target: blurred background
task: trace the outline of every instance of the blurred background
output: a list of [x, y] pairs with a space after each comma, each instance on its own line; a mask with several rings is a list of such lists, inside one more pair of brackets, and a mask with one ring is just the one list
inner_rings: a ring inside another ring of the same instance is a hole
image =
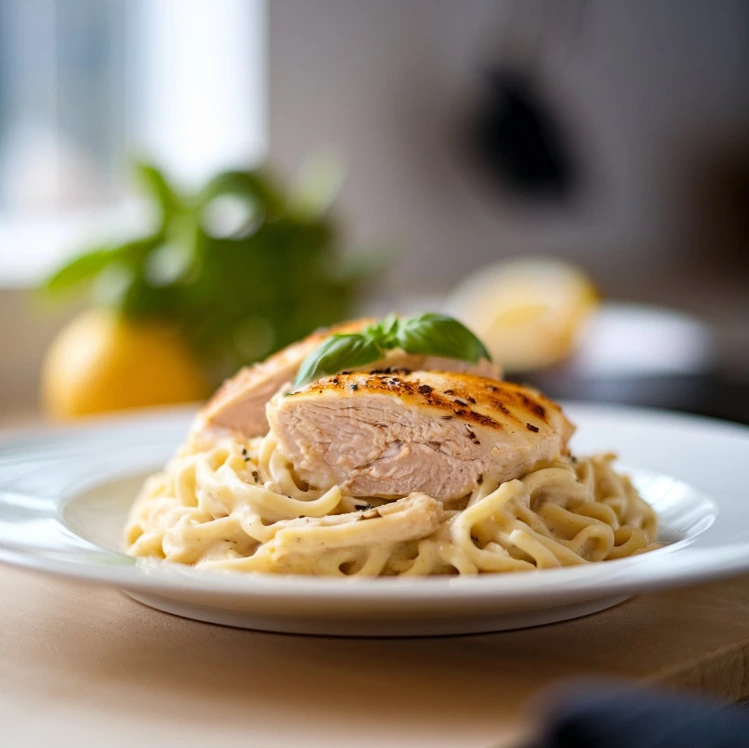
[[536, 383], [554, 396], [676, 408], [749, 423], [749, 5], [741, 0], [469, 0], [43, 0], [0, 0], [0, 424], [48, 416], [71, 417], [132, 406], [202, 398], [235, 367], [258, 359], [313, 328], [354, 314], [441, 309], [456, 315], [476, 329], [513, 377]]

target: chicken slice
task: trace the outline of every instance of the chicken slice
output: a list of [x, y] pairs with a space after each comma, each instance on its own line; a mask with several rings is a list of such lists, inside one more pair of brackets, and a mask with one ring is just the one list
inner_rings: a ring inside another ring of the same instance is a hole
[[554, 459], [566, 451], [566, 445], [574, 429], [558, 405], [531, 388], [469, 374], [428, 371], [408, 373], [352, 372], [322, 379], [290, 393], [278, 393], [268, 405], [267, 416], [280, 448], [291, 462], [301, 479], [322, 490], [338, 484], [352, 496], [390, 498], [420, 492], [442, 500], [458, 499], [475, 489], [482, 479], [501, 482], [522, 476], [538, 463]]
[[[306, 338], [283, 349], [264, 361], [253, 366], [244, 368], [225, 382], [201, 410], [193, 427], [193, 433], [207, 432], [238, 431], [248, 437], [260, 436], [267, 433], [268, 427], [265, 412], [266, 405], [273, 395], [284, 385], [293, 381], [303, 361], [329, 335], [336, 334], [355, 333], [377, 320], [365, 318], [351, 321], [314, 333]], [[407, 354], [398, 350], [392, 350], [383, 361], [370, 364], [362, 368], [371, 369], [394, 367], [414, 369], [437, 369], [451, 371], [473, 371], [489, 377], [500, 378], [499, 368], [485, 359], [475, 365], [462, 361], [428, 356]]]
[[370, 319], [357, 319], [326, 329], [316, 331], [302, 340], [292, 344], [274, 354], [262, 362], [242, 369], [223, 383], [201, 410], [192, 430], [197, 431], [214, 429], [239, 431], [249, 437], [264, 435], [267, 431], [265, 408], [268, 401], [284, 384], [293, 381], [302, 362], [325, 338], [332, 334], [355, 333], [376, 320]]

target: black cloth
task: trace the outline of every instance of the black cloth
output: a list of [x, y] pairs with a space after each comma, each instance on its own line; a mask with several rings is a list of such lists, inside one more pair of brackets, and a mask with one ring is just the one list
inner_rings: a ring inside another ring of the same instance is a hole
[[572, 683], [546, 695], [538, 735], [526, 748], [749, 748], [749, 714], [738, 708], [689, 696], [606, 682]]

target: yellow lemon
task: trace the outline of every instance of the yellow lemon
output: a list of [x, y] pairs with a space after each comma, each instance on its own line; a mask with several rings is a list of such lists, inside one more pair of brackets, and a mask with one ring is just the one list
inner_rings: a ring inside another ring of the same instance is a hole
[[48, 350], [42, 369], [42, 396], [47, 413], [58, 418], [68, 418], [129, 408], [199, 400], [208, 395], [209, 387], [199, 363], [179, 336], [164, 324], [151, 321], [129, 321], [108, 310], [92, 309], [79, 315], [60, 331]]
[[598, 295], [593, 284], [583, 271], [572, 265], [553, 259], [538, 258], [503, 262], [480, 269], [462, 282], [449, 299], [447, 310], [466, 324], [482, 339], [494, 358], [508, 371], [531, 371], [557, 363], [569, 355], [578, 341], [586, 323], [598, 306]]

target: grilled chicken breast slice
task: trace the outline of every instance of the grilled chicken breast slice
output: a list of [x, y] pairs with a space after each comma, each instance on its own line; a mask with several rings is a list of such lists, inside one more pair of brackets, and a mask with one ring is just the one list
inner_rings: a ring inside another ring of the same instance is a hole
[[317, 331], [305, 338], [284, 348], [258, 364], [240, 369], [235, 375], [225, 381], [201, 410], [194, 426], [195, 431], [215, 429], [239, 431], [249, 437], [264, 435], [267, 431], [265, 408], [268, 401], [284, 384], [293, 381], [302, 362], [327, 336], [334, 334], [355, 333], [376, 320], [370, 319], [357, 319], [330, 328]]
[[538, 463], [554, 459], [566, 451], [566, 445], [574, 429], [558, 405], [536, 391], [519, 385], [470, 374], [429, 371], [403, 372], [346, 372], [311, 383], [295, 392], [275, 395], [266, 408], [268, 420], [281, 449], [301, 479], [322, 490], [339, 484], [353, 496], [391, 498], [419, 491], [442, 500], [458, 499], [475, 489], [483, 479], [501, 482], [521, 477]]
[[[293, 381], [304, 359], [321, 344], [324, 339], [333, 334], [355, 333], [377, 320], [364, 318], [351, 321], [312, 334], [306, 338], [283, 349], [259, 364], [241, 369], [237, 374], [225, 381], [200, 412], [193, 427], [193, 432], [238, 431], [248, 437], [264, 435], [268, 430], [265, 408], [269, 400], [284, 385]], [[398, 367], [412, 369], [436, 369], [450, 371], [471, 371], [490, 377], [499, 378], [500, 372], [497, 366], [484, 360], [475, 365], [462, 361], [428, 356], [407, 354], [398, 350], [389, 351], [385, 360], [367, 365], [367, 369]]]

